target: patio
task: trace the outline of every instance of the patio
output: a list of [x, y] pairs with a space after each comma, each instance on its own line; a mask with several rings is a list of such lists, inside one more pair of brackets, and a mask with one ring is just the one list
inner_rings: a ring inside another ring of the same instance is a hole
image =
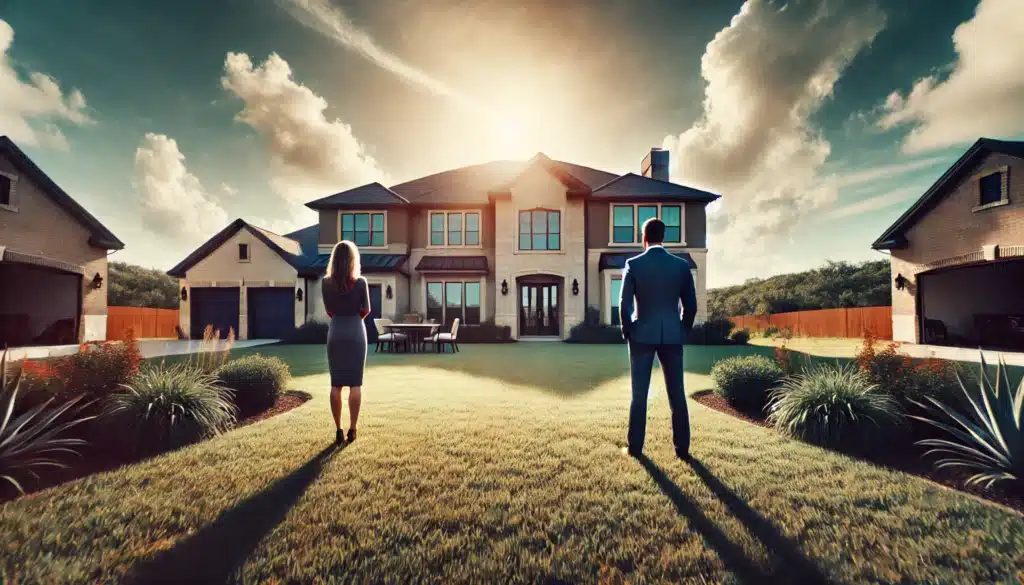
[[[1024, 563], [1024, 521], [1019, 514], [924, 481], [794, 441], [690, 402], [695, 462], [691, 466], [673, 457], [664, 390], [656, 372], [651, 394], [648, 459], [634, 460], [620, 454], [628, 399], [628, 362], [621, 346], [516, 344], [466, 346], [457, 355], [370, 354], [359, 440], [343, 450], [329, 447], [333, 434], [327, 403], [326, 358], [320, 346], [269, 346], [242, 351], [278, 355], [292, 366], [296, 388], [311, 392], [315, 399], [291, 412], [182, 450], [16, 500], [0, 507], [0, 529], [7, 543], [0, 551], [0, 577], [17, 582], [231, 582], [662, 583], [1007, 583]], [[686, 382], [689, 394], [711, 386], [707, 372], [716, 359], [752, 350], [744, 347], [687, 347]]]

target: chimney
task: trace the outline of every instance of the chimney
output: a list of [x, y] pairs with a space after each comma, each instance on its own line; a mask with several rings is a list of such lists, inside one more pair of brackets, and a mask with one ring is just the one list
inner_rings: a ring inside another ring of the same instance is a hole
[[669, 180], [669, 159], [670, 151], [660, 148], [654, 147], [650, 151], [643, 160], [641, 172], [642, 176], [668, 182]]

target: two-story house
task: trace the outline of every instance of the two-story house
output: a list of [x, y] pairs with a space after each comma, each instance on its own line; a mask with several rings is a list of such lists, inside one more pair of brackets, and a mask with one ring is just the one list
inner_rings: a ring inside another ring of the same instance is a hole
[[110, 251], [122, 249], [124, 244], [59, 186], [6, 136], [0, 136], [0, 348], [73, 344], [106, 339], [107, 319], [107, 256]]
[[873, 244], [873, 248], [889, 252], [892, 278], [893, 332], [895, 341], [1024, 350], [1024, 142], [981, 138], [969, 149], [890, 227]]
[[456, 317], [468, 327], [487, 321], [510, 327], [514, 338], [565, 338], [572, 326], [584, 320], [587, 306], [598, 311], [604, 323], [616, 322], [621, 270], [626, 259], [641, 252], [640, 227], [648, 218], [659, 217], [668, 225], [666, 247], [689, 262], [696, 280], [700, 322], [706, 313], [706, 205], [719, 196], [668, 181], [669, 151], [654, 149], [642, 160], [641, 173], [620, 175], [551, 159], [540, 153], [528, 161], [497, 161], [450, 170], [389, 187], [374, 182], [306, 204], [320, 214], [318, 224], [281, 237], [237, 220], [168, 273], [182, 280], [182, 328], [197, 334], [208, 324], [235, 328], [241, 338], [273, 337], [310, 319], [326, 319], [318, 289], [331, 249], [339, 240], [352, 240], [361, 250], [363, 272], [370, 284], [373, 314], [398, 319], [411, 312], [449, 325]]

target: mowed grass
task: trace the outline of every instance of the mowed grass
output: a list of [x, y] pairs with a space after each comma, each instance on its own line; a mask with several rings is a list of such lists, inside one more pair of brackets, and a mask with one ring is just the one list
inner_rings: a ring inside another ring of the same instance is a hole
[[[0, 581], [15, 583], [186, 582], [253, 583], [1011, 583], [1024, 563], [1024, 520], [1020, 515], [918, 479], [796, 442], [690, 402], [695, 463], [680, 462], [672, 453], [667, 405], [659, 371], [653, 377], [646, 460], [621, 455], [629, 399], [628, 362], [622, 347], [524, 343], [506, 346], [465, 346], [459, 355], [371, 355], [358, 442], [333, 450], [323, 349], [315, 346], [256, 348], [245, 353], [277, 354], [293, 365], [295, 389], [311, 392], [315, 398], [296, 410], [193, 447], [16, 500], [0, 507]], [[707, 373], [715, 359], [752, 349], [687, 347], [687, 392], [711, 387]]]

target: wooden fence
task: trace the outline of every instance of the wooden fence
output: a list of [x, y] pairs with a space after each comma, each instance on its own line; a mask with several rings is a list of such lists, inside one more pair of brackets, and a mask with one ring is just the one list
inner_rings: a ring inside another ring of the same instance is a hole
[[747, 329], [753, 333], [762, 333], [769, 327], [773, 326], [781, 330], [790, 329], [794, 336], [810, 337], [861, 338], [867, 331], [871, 331], [879, 339], [892, 340], [892, 325], [891, 306], [877, 307], [847, 308], [816, 310], [774, 314], [770, 315], [746, 315], [730, 317], [736, 329]]
[[126, 339], [129, 331], [133, 331], [136, 339], [151, 338], [177, 338], [176, 327], [179, 323], [179, 311], [175, 309], [167, 309], [108, 306], [107, 329], [107, 340], [113, 341]]

